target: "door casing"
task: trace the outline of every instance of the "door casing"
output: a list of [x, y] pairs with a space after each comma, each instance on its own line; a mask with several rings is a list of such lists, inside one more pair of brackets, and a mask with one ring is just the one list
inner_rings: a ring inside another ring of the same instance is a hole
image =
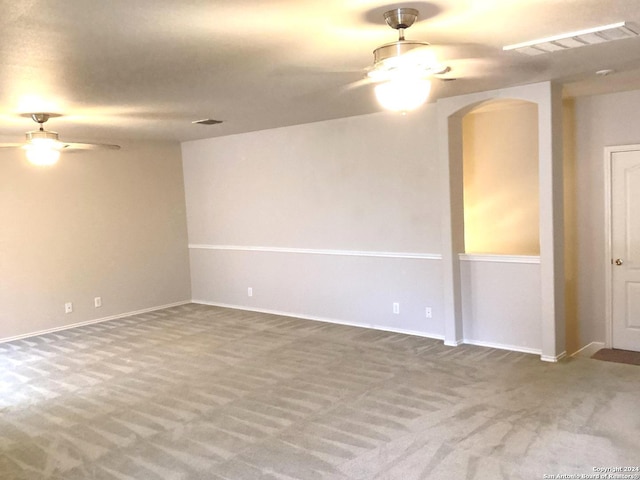
[[613, 343], [613, 282], [612, 261], [613, 257], [612, 220], [612, 167], [613, 157], [615, 153], [634, 151], [640, 151], [640, 144], [632, 144], [634, 145], [613, 146], [605, 147], [604, 160], [604, 183], [605, 196], [604, 194], [605, 207], [604, 211], [605, 217], [605, 252], [603, 260], [604, 264], [605, 280], [605, 308], [606, 330], [605, 346], [612, 349]]

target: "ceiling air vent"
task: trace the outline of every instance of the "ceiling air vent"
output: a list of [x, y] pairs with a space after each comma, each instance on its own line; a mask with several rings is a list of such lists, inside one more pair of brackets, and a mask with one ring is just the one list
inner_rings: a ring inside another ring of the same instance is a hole
[[532, 56], [589, 45], [604, 43], [606, 42], [638, 36], [637, 27], [632, 29], [628, 23], [624, 22], [620, 22], [614, 24], [606, 25], [531, 41], [505, 46], [504, 45], [503, 50], [514, 50], [524, 54]]
[[201, 120], [193, 121], [192, 124], [208, 125], [212, 125], [219, 124], [223, 123], [223, 121], [212, 119], [203, 119]]

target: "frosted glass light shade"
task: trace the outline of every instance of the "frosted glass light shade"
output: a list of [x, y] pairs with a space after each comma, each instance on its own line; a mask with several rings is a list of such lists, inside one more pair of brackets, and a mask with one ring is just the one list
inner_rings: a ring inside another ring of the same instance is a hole
[[375, 94], [378, 101], [383, 108], [394, 111], [405, 112], [414, 110], [424, 104], [428, 98], [431, 87], [431, 81], [421, 78], [395, 78], [383, 83], [378, 84], [375, 88]]
[[56, 140], [48, 139], [34, 139], [23, 147], [26, 151], [26, 156], [30, 163], [40, 166], [47, 166], [55, 164], [59, 159], [60, 155], [59, 144]]

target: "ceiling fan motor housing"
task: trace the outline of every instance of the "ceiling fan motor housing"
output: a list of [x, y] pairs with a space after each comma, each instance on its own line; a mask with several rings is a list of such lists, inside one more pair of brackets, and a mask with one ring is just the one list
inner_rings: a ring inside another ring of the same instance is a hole
[[374, 55], [374, 67], [383, 63], [387, 59], [401, 56], [416, 48], [429, 46], [429, 43], [409, 40], [401, 40], [383, 45], [375, 49], [373, 53]]
[[47, 140], [54, 141], [58, 141], [58, 134], [59, 133], [42, 129], [41, 130], [31, 131], [26, 133], [26, 139], [28, 143], [32, 143], [34, 140], [37, 141]]
[[404, 37], [404, 30], [412, 26], [418, 17], [418, 10], [411, 8], [398, 8], [384, 12], [384, 17], [387, 24], [391, 27], [399, 31], [399, 40], [380, 46], [373, 51], [374, 57], [374, 70], [385, 70], [390, 67], [384, 63], [388, 60], [400, 57], [412, 50], [418, 48], [430, 45], [425, 42], [406, 40]]
[[[433, 75], [446, 73], [451, 70], [446, 66], [438, 62], [434, 54], [424, 49], [431, 44], [424, 42], [404, 39], [404, 29], [411, 27], [417, 19], [418, 11], [412, 8], [398, 8], [385, 12], [384, 17], [389, 26], [399, 31], [399, 37], [397, 41], [385, 44], [373, 50], [374, 58], [373, 68], [366, 74], [375, 80], [388, 80], [390, 75], [417, 76], [423, 78]], [[415, 50], [418, 54], [409, 58], [406, 54]]]

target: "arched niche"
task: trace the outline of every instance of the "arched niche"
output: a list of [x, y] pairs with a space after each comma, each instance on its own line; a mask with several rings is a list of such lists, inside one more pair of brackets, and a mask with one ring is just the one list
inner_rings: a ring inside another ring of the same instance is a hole
[[463, 117], [475, 109], [496, 101], [519, 100], [536, 104], [538, 111], [539, 232], [540, 246], [539, 352], [543, 360], [556, 361], [564, 356], [565, 342], [563, 246], [562, 108], [560, 87], [549, 82], [442, 99], [438, 101], [439, 158], [442, 175], [441, 181], [444, 194], [442, 209], [443, 239], [443, 273], [445, 344], [458, 345], [466, 341], [463, 325], [463, 307], [460, 262], [460, 254], [464, 253], [463, 139]]
[[463, 153], [464, 229], [464, 253], [481, 255], [539, 256], [540, 250], [539, 240], [538, 109], [536, 103], [513, 99], [499, 99], [481, 103], [462, 117]]

